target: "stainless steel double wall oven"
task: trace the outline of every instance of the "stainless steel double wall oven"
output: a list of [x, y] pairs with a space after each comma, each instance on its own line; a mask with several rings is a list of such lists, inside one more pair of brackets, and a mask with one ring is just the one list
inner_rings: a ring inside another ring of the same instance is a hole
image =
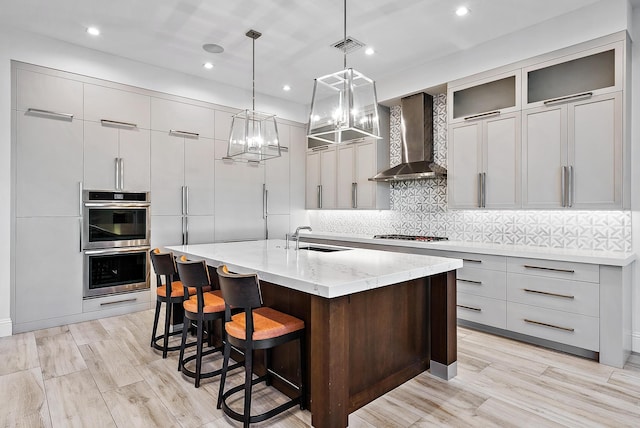
[[150, 203], [149, 192], [98, 191], [94, 190], [83, 190], [83, 219], [82, 246], [84, 253], [84, 297], [88, 298], [149, 288], [149, 258], [148, 253], [150, 246]]

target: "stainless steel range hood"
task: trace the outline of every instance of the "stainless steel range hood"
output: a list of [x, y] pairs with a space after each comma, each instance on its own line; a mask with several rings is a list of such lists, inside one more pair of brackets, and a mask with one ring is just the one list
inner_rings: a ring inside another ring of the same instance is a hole
[[399, 181], [442, 177], [446, 176], [446, 169], [434, 163], [433, 110], [433, 97], [425, 93], [420, 93], [401, 99], [402, 116], [401, 121], [401, 164], [381, 172], [368, 180], [373, 181]]

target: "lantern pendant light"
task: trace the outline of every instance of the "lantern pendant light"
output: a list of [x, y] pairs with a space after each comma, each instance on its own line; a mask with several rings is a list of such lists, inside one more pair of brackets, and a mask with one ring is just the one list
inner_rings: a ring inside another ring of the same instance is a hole
[[230, 158], [246, 160], [252, 162], [258, 162], [281, 156], [281, 151], [277, 129], [275, 115], [255, 111], [255, 40], [263, 34], [254, 30], [249, 30], [245, 35], [252, 39], [253, 51], [252, 67], [253, 71], [252, 80], [253, 84], [252, 93], [252, 110], [244, 110], [233, 116], [227, 154]]
[[382, 138], [380, 134], [377, 98], [374, 81], [357, 71], [347, 67], [346, 57], [347, 53], [346, 12], [346, 0], [344, 0], [344, 33], [343, 50], [344, 70], [315, 79], [308, 128], [308, 137], [328, 143], [339, 143], [365, 137]]

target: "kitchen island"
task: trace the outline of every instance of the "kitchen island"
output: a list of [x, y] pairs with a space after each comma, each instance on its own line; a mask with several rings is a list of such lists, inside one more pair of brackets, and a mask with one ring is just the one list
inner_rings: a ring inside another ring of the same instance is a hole
[[[225, 263], [231, 271], [242, 273], [256, 272], [260, 279], [265, 304], [304, 320], [307, 334], [307, 378], [313, 427], [347, 426], [348, 414], [426, 370], [430, 369], [433, 375], [448, 379], [456, 375], [456, 269], [462, 267], [462, 260], [364, 249], [308, 249], [309, 245], [301, 245], [301, 250], [287, 249], [283, 240], [268, 240], [166, 247], [175, 253], [193, 259], [204, 259], [211, 267]], [[273, 367], [281, 375], [295, 383], [299, 381], [298, 366], [294, 343], [289, 350], [286, 345], [273, 354]], [[294, 393], [285, 382], [274, 382], [274, 386], [286, 393]]]

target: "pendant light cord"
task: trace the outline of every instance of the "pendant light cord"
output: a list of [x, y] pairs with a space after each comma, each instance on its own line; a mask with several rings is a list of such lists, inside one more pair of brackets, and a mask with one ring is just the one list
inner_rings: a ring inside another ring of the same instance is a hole
[[255, 38], [252, 38], [252, 110], [255, 111]]
[[343, 54], [344, 68], [346, 71], [347, 67], [347, 29], [346, 31], [347, 25], [347, 15], [346, 6], [347, 2], [348, 1], [344, 0], [344, 31], [343, 50]]

